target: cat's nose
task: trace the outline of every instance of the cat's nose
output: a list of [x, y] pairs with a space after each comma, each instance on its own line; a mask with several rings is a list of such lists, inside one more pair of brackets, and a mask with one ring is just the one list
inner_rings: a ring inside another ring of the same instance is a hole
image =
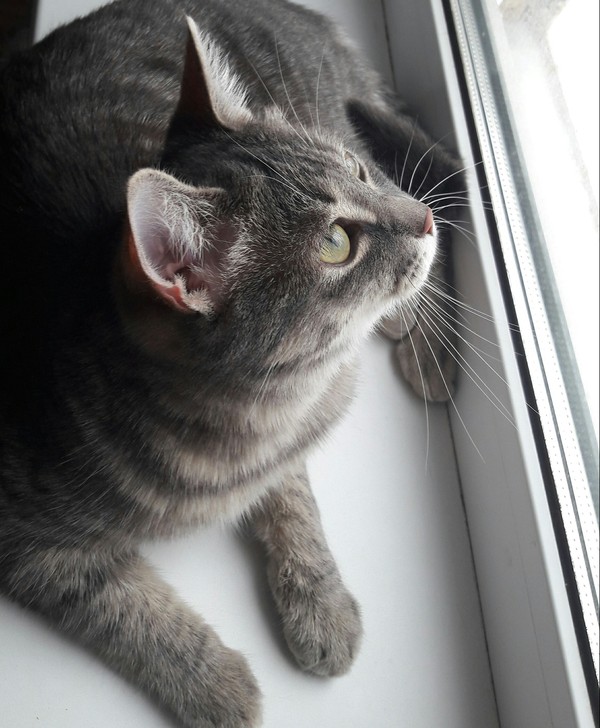
[[394, 222], [406, 230], [404, 231], [410, 235], [417, 237], [433, 236], [435, 233], [435, 224], [432, 210], [428, 205], [404, 195], [401, 197], [387, 198], [391, 204], [390, 205], [394, 212]]
[[428, 235], [432, 235], [434, 231], [434, 221], [432, 212], [431, 208], [427, 207], [421, 235], [424, 236]]

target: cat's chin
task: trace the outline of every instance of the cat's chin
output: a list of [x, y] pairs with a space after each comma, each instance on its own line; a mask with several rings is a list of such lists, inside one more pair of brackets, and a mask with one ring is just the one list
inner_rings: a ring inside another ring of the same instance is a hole
[[432, 262], [426, 260], [413, 265], [409, 271], [401, 271], [397, 276], [392, 295], [393, 301], [399, 305], [408, 303], [413, 299], [417, 298], [427, 281]]

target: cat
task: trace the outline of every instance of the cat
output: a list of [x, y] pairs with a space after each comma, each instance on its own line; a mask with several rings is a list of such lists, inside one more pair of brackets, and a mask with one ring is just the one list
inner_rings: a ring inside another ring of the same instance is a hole
[[[0, 593], [37, 613], [88, 648], [148, 694], [184, 726], [237, 728], [260, 725], [261, 693], [244, 657], [222, 643], [216, 633], [165, 584], [136, 551], [141, 539], [166, 537], [205, 523], [245, 519], [265, 547], [269, 582], [289, 647], [302, 669], [327, 677], [347, 672], [359, 649], [362, 630], [358, 604], [345, 587], [325, 539], [305, 468], [307, 453], [341, 417], [351, 396], [359, 344], [387, 313], [389, 331], [400, 340], [400, 367], [415, 390], [434, 400], [448, 396], [452, 365], [439, 340], [427, 340], [427, 321], [419, 315], [418, 295], [431, 273], [447, 281], [448, 255], [430, 208], [399, 187], [398, 159], [404, 168], [404, 187], [450, 193], [458, 168], [453, 156], [426, 135], [330, 20], [285, 0], [119, 0], [59, 29], [27, 51], [16, 54], [0, 67], [0, 208], [4, 237], [1, 390]], [[408, 335], [393, 325], [414, 310]]]

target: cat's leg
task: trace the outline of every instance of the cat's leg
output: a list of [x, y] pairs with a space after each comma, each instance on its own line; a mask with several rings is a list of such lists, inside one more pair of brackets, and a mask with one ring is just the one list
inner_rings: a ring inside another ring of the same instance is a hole
[[53, 549], [31, 556], [2, 577], [2, 590], [17, 601], [42, 614], [62, 630], [97, 653], [111, 666], [152, 697], [187, 728], [251, 728], [260, 725], [260, 692], [244, 658], [238, 653], [224, 646], [212, 628], [180, 600], [176, 595], [137, 554], [110, 556], [101, 552], [85, 554], [75, 550]]
[[[452, 210], [460, 209], [466, 197], [461, 167], [440, 143], [434, 141], [419, 126], [416, 121], [405, 113], [399, 104], [394, 108], [395, 100], [391, 97], [389, 105], [375, 99], [374, 103], [354, 101], [348, 105], [348, 113], [353, 125], [366, 144], [375, 160], [392, 180], [401, 188], [432, 207], [436, 221], [440, 221], [435, 209], [441, 208], [444, 218], [452, 219]], [[382, 321], [381, 330], [396, 342], [397, 359], [403, 375], [416, 393], [432, 401], [445, 401], [453, 395], [457, 356], [456, 316], [452, 302], [452, 271], [448, 232], [438, 230], [438, 253], [432, 267], [426, 287], [396, 315]]]
[[357, 603], [344, 585], [333, 557], [327, 545], [321, 524], [318, 510], [305, 471], [286, 479], [281, 487], [270, 492], [249, 516], [255, 532], [266, 548], [268, 560], [268, 579], [283, 626], [284, 634], [290, 649], [301, 667], [315, 674], [327, 676], [340, 675], [348, 671], [357, 653], [362, 633], [361, 621]]

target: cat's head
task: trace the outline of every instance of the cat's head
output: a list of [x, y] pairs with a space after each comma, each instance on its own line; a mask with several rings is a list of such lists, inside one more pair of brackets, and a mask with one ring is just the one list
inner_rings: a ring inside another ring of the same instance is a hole
[[[134, 292], [174, 331], [184, 332], [190, 348], [210, 346], [211, 354], [261, 370], [265, 366], [314, 360], [335, 349], [342, 354], [365, 334], [383, 314], [416, 294], [425, 280], [436, 250], [436, 233], [430, 209], [399, 190], [365, 154], [349, 148], [340, 139], [290, 123], [274, 109], [258, 116], [249, 110], [242, 90], [211, 42], [190, 21], [190, 36], [179, 105], [171, 128], [161, 170], [145, 169], [134, 174], [128, 185], [129, 248], [123, 258]], [[138, 328], [157, 319], [138, 315]]]

